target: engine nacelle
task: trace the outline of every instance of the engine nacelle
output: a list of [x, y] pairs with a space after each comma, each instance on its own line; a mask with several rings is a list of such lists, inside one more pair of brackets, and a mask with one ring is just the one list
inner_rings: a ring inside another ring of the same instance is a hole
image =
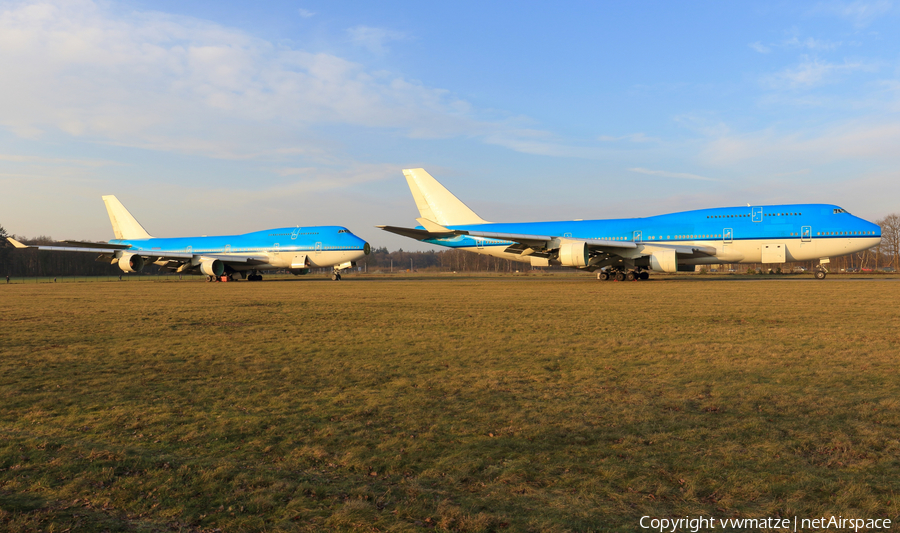
[[662, 250], [658, 251], [654, 251], [650, 257], [650, 268], [655, 271], [659, 271], [669, 273], [673, 273], [677, 272], [677, 265], [676, 252], [673, 250]]
[[589, 257], [587, 242], [570, 242], [561, 244], [559, 251], [559, 261], [562, 266], [575, 267], [583, 267], [588, 265]]
[[118, 265], [121, 270], [127, 273], [138, 272], [143, 268], [145, 263], [143, 257], [137, 254], [127, 252], [123, 252], [118, 261]]
[[217, 259], [209, 259], [201, 261], [200, 265], [200, 269], [202, 273], [208, 276], [213, 276], [218, 277], [223, 275], [224, 271], [224, 263]]
[[290, 273], [296, 276], [305, 275], [309, 273], [311, 269], [307, 268], [299, 268], [295, 269], [289, 269]]

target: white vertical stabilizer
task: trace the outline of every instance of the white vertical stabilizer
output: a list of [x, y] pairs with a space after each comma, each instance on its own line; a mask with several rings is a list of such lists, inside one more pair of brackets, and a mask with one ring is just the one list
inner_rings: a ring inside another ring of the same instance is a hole
[[106, 206], [115, 235], [117, 239], [146, 239], [153, 238], [128, 211], [118, 199], [113, 195], [101, 196]]
[[485, 224], [489, 223], [480, 217], [423, 169], [404, 169], [403, 171], [422, 218], [430, 220], [443, 226]]

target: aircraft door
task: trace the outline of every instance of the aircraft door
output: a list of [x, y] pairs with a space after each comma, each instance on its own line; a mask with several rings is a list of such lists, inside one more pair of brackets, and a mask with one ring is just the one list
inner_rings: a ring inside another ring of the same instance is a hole
[[225, 245], [224, 249], [224, 253], [226, 253], [226, 254], [231, 252], [231, 245]]
[[322, 251], [322, 243], [320, 242], [316, 242], [315, 245], [315, 252], [317, 255], [321, 253]]
[[483, 249], [484, 247], [484, 238], [480, 237], [476, 237], [474, 238], [476, 246], [476, 249]]
[[642, 240], [642, 231], [638, 230], [633, 232], [633, 241], [636, 242], [641, 242]]
[[801, 229], [801, 242], [811, 242], [811, 226], [803, 226]]
[[751, 218], [752, 222], [763, 222], [763, 207], [752, 207], [751, 214]]
[[733, 240], [733, 232], [732, 228], [727, 228], [723, 229], [723, 243], [726, 244], [731, 244]]
[[297, 227], [297, 228], [293, 230], [291, 235], [291, 239], [294, 240], [296, 239], [299, 233], [301, 228]]

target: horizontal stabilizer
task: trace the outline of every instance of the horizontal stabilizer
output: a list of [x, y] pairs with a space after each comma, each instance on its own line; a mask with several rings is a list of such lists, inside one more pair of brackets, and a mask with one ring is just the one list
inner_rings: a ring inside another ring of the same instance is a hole
[[426, 218], [419, 218], [415, 219], [430, 233], [450, 233], [453, 231], [433, 221]]
[[455, 235], [458, 232], [450, 232], [443, 234], [431, 233], [425, 230], [390, 226], [376, 226], [379, 228], [392, 233], [418, 240], [424, 240]]

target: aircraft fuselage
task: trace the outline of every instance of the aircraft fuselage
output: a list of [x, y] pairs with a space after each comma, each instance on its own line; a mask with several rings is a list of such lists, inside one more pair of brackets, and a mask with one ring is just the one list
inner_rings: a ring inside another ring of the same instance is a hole
[[[679, 264], [759, 263], [813, 260], [847, 254], [871, 248], [880, 242], [881, 231], [879, 226], [850, 214], [837, 206], [824, 204], [794, 204], [703, 209], [642, 218], [513, 223], [498, 223], [458, 226], [448, 224], [449, 229], [528, 235], [551, 235], [575, 239], [597, 239], [636, 243], [636, 258], [643, 248], [659, 245], [695, 246], [715, 250], [715, 254], [692, 257], [679, 257]], [[524, 262], [530, 261], [530, 257], [504, 251], [514, 242], [507, 240], [460, 235], [424, 240], [431, 243]]]

